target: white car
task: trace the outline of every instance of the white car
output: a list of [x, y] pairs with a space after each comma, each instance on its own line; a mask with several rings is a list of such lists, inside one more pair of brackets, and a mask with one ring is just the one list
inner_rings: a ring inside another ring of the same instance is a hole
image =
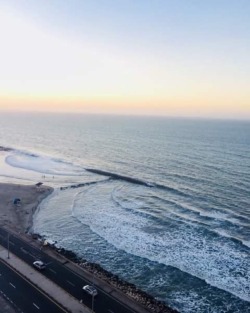
[[94, 297], [97, 296], [98, 292], [97, 291], [94, 287], [90, 285], [85, 285], [87, 286], [83, 286], [83, 290], [90, 295]]
[[41, 261], [36, 261], [32, 263], [34, 264], [33, 265], [36, 269], [40, 270], [44, 270], [46, 268], [45, 264]]

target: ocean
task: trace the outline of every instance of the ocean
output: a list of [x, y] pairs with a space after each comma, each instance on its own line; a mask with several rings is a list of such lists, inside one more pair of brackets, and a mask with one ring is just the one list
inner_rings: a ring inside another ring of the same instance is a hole
[[0, 113], [0, 144], [6, 151], [0, 151], [0, 182], [6, 182], [30, 184], [41, 182], [56, 189], [39, 207], [33, 219], [33, 231], [58, 242], [59, 246], [73, 251], [90, 262], [98, 263], [104, 268], [182, 312], [241, 312], [250, 312], [250, 121], [187, 119], [156, 117], [110, 116], [43, 113]]

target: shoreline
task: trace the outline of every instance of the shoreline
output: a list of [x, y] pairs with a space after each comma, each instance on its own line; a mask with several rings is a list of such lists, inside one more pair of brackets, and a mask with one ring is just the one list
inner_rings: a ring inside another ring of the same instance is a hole
[[[107, 283], [118, 290], [143, 307], [149, 312], [154, 313], [178, 313], [178, 311], [170, 307], [163, 301], [158, 300], [146, 292], [140, 289], [133, 284], [126, 281], [122, 279], [118, 276], [102, 268], [99, 264], [90, 262], [85, 259], [80, 257], [74, 252], [70, 250], [65, 249], [61, 247], [57, 247], [56, 244], [49, 244], [48, 247], [51, 250], [56, 252], [80, 267], [92, 275]], [[33, 238], [42, 241], [47, 239], [38, 234], [33, 234]]]
[[0, 183], [0, 212], [1, 226], [6, 226], [14, 228], [16, 231], [21, 232], [27, 233], [32, 226], [33, 220], [33, 215], [37, 209], [39, 205], [45, 198], [52, 193], [54, 189], [48, 186], [42, 185], [38, 187], [34, 184], [30, 185], [15, 184], [9, 183]]
[[[6, 183], [0, 183], [0, 197], [1, 201], [0, 206], [0, 215], [1, 221], [0, 225], [15, 230], [16, 232], [25, 234], [30, 233], [34, 239], [46, 239], [39, 234], [33, 234], [30, 232], [33, 222], [33, 216], [37, 210], [40, 203], [52, 193], [54, 189], [43, 185], [38, 188], [35, 184], [31, 185], [26, 185]], [[167, 306], [165, 302], [156, 299], [152, 296], [141, 290], [134, 285], [119, 278], [118, 276], [111, 273], [102, 268], [99, 264], [91, 263], [84, 259], [77, 256], [75, 252], [54, 246], [50, 246], [51, 249], [83, 268], [83, 269], [109, 284], [135, 301], [144, 307], [150, 312], [155, 313], [177, 313], [177, 311]], [[19, 203], [14, 203], [15, 199], [20, 199]]]

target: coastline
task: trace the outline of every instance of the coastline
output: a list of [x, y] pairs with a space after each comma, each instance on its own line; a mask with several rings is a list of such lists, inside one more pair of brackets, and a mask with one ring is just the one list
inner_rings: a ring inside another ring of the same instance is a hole
[[38, 206], [47, 196], [53, 192], [53, 188], [43, 185], [38, 188], [35, 184], [33, 185], [26, 185], [6, 183], [0, 183], [0, 214], [1, 226], [6, 226], [14, 229], [18, 232], [22, 232], [27, 233], [32, 226], [33, 216]]
[[[43, 185], [38, 188], [36, 185], [25, 185], [5, 183], [0, 183], [0, 217], [1, 221], [0, 225], [13, 230], [19, 233], [28, 233], [32, 226], [33, 216], [39, 205], [43, 200], [53, 192], [53, 188]], [[156, 299], [152, 296], [141, 290], [134, 285], [123, 280], [117, 276], [105, 270], [98, 264], [88, 262], [88, 261], [78, 257], [76, 253], [56, 246], [50, 246], [49, 248], [56, 253], [58, 253], [81, 267], [86, 271], [94, 275], [103, 281], [111, 285], [118, 290], [144, 307], [150, 312], [155, 313], [177, 313], [177, 311], [168, 307], [164, 302]], [[33, 234], [33, 238], [45, 239], [39, 234]], [[20, 199], [20, 202], [15, 204], [15, 199]]]
[[86, 271], [92, 274], [102, 280], [111, 285], [118, 290], [141, 305], [149, 311], [147, 312], [158, 313], [178, 313], [178, 311], [167, 306], [165, 302], [158, 300], [149, 294], [143, 291], [138, 288], [133, 284], [128, 282], [121, 279], [116, 275], [109, 272], [104, 269], [98, 264], [89, 262], [83, 258], [79, 258], [76, 253], [66, 249], [62, 248], [58, 248], [54, 246], [49, 247], [55, 250], [66, 258], [83, 268]]

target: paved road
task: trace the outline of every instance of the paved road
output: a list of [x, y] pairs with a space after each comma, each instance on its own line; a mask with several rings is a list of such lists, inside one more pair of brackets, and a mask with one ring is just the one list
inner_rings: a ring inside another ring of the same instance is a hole
[[[9, 238], [9, 250], [27, 263], [31, 265], [36, 260], [41, 260], [47, 265], [46, 269], [43, 273], [45, 276], [57, 284], [77, 299], [81, 301], [90, 308], [92, 308], [92, 304], [96, 313], [136, 313], [136, 312], [118, 301], [109, 294], [108, 294], [103, 290], [97, 287], [98, 295], [92, 303], [92, 297], [82, 291], [82, 287], [87, 284], [91, 284], [92, 282], [85, 279], [68, 268], [64, 265], [37, 248], [28, 244], [28, 243], [17, 237], [11, 234]], [[8, 234], [5, 229], [0, 228], [0, 244], [7, 248], [8, 238]]]
[[43, 312], [64, 313], [68, 312], [58, 304], [51, 299], [28, 281], [18, 273], [11, 268], [0, 259], [0, 288], [1, 292], [13, 302], [21, 310], [26, 313]]

